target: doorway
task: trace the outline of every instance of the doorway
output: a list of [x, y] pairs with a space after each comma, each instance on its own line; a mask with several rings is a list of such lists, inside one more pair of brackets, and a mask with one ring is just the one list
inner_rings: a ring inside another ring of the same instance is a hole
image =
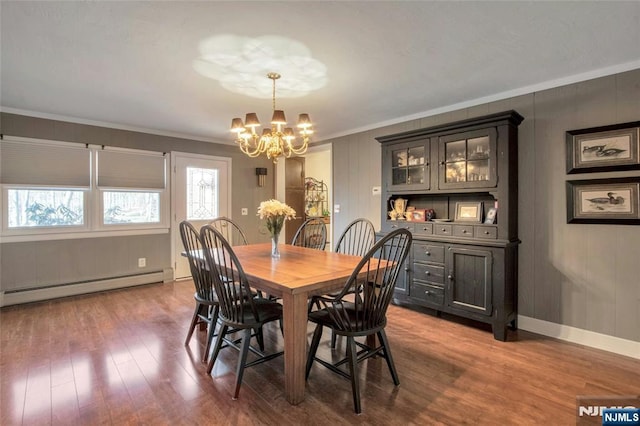
[[203, 225], [207, 224], [217, 217], [222, 216], [230, 217], [231, 195], [231, 158], [200, 155], [174, 152], [171, 157], [172, 161], [172, 227], [174, 279], [182, 279], [189, 278], [191, 274], [187, 260], [181, 255], [183, 247], [179, 230], [179, 224], [184, 220], [188, 220], [199, 230]]
[[[277, 165], [277, 176], [276, 195], [278, 199], [283, 200], [296, 210], [296, 215], [301, 218], [297, 221], [287, 221], [285, 234], [287, 244], [291, 241], [296, 231], [305, 218], [304, 181], [306, 177], [312, 177], [325, 183], [328, 189], [327, 199], [328, 215], [324, 218], [327, 225], [327, 240], [326, 249], [331, 251], [333, 244], [333, 213], [332, 150], [332, 144], [324, 144], [316, 147], [310, 147], [305, 155], [287, 159]], [[302, 204], [295, 208], [291, 203], [290, 198], [295, 194], [302, 198]], [[298, 163], [289, 162], [291, 160], [297, 161]]]
[[304, 204], [305, 188], [304, 184], [305, 176], [305, 157], [293, 157], [285, 159], [285, 203], [294, 209], [296, 213], [296, 217], [288, 222], [285, 228], [285, 242], [290, 243], [299, 227], [301, 226], [304, 220]]

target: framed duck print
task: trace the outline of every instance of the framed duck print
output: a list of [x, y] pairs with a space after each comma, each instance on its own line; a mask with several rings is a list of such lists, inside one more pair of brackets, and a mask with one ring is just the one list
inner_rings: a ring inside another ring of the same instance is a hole
[[640, 177], [619, 178], [567, 181], [567, 223], [589, 223], [612, 224], [640, 225]]
[[639, 147], [640, 131], [640, 121], [600, 127], [576, 130], [566, 132], [567, 164], [567, 174], [640, 169], [640, 151]]

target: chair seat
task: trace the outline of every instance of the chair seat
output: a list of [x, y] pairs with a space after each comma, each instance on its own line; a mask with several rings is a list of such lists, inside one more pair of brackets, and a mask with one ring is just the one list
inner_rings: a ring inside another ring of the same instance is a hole
[[362, 309], [356, 310], [355, 304], [350, 302], [343, 302], [342, 308], [336, 308], [332, 316], [327, 308], [313, 311], [308, 314], [309, 320], [314, 323], [322, 325], [334, 330], [337, 334], [342, 335], [362, 336], [372, 334], [386, 325], [386, 316], [380, 324], [363, 324], [362, 317]]
[[268, 322], [280, 319], [282, 316], [282, 305], [276, 302], [263, 298], [254, 298], [252, 301], [257, 313], [258, 319], [257, 322], [251, 309], [251, 305], [248, 301], [243, 304], [243, 315], [240, 321], [235, 321], [225, 318], [224, 317], [222, 311], [219, 316], [231, 326], [238, 328], [254, 328]]

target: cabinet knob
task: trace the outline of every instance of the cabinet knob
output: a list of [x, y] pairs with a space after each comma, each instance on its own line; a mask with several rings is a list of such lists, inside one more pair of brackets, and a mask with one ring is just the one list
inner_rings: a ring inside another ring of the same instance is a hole
[[464, 231], [461, 233], [465, 234], [469, 231], [465, 230], [462, 230]]
[[448, 279], [451, 280], [453, 280], [453, 276], [452, 275], [448, 275]]
[[410, 270], [409, 267], [405, 267], [404, 270], [406, 272], [408, 272]]
[[490, 232], [485, 230], [484, 233], [485, 235], [489, 235], [490, 233]]
[[429, 273], [431, 272], [427, 271], [424, 273], [428, 276], [431, 274]]
[[430, 293], [430, 291], [426, 290], [425, 293], [425, 295], [429, 295]]
[[441, 230], [442, 232], [446, 232], [446, 228], [442, 228]]
[[430, 254], [430, 251], [425, 251], [425, 255], [428, 256], [430, 256], [431, 252]]
[[440, 164], [441, 165], [445, 165], [446, 164], [445, 161], [441, 161]]

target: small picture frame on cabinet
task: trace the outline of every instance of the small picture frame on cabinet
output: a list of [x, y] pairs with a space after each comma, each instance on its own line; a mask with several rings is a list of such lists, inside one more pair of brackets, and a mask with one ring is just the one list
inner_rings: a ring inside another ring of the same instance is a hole
[[482, 214], [483, 206], [482, 202], [457, 202], [456, 205], [455, 221], [466, 222], [471, 222], [480, 223], [482, 218]]
[[487, 211], [484, 222], [486, 224], [494, 224], [496, 223], [497, 213], [497, 208], [491, 208]]
[[416, 209], [411, 212], [413, 222], [414, 221], [419, 222], [423, 222], [426, 220], [425, 215], [425, 209]]

